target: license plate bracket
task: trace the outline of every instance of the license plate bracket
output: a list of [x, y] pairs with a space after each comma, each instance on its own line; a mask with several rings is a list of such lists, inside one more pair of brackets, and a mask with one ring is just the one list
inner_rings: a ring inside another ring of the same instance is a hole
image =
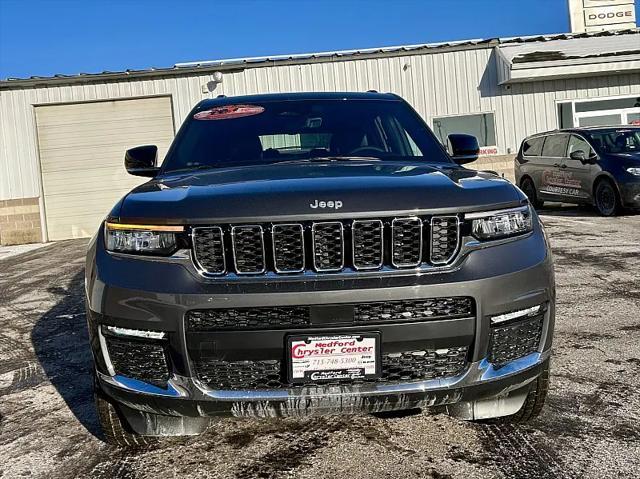
[[299, 335], [287, 337], [287, 354], [288, 376], [289, 382], [293, 384], [310, 384], [322, 382], [341, 380], [362, 380], [379, 378], [381, 373], [380, 334], [376, 332], [368, 333], [308, 335], [303, 336]]

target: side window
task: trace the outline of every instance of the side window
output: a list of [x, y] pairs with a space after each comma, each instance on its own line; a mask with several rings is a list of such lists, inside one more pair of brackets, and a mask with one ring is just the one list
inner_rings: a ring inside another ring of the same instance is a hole
[[522, 151], [524, 156], [540, 156], [542, 149], [544, 141], [544, 137], [537, 137], [535, 138], [531, 138], [524, 141]]
[[565, 157], [567, 148], [567, 144], [569, 135], [565, 134], [555, 134], [547, 137], [542, 150], [542, 156], [547, 157], [557, 157], [555, 158]]
[[587, 157], [591, 156], [594, 154], [593, 150], [588, 142], [582, 138], [577, 136], [572, 135], [570, 138], [568, 148], [567, 156], [571, 155], [575, 151], [580, 150], [584, 152]]

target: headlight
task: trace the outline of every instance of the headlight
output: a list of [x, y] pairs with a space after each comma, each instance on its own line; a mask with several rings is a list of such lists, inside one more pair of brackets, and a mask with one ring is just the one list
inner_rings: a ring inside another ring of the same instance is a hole
[[522, 234], [532, 231], [532, 217], [529, 205], [517, 208], [504, 210], [465, 214], [465, 219], [471, 220], [471, 227], [473, 236], [480, 240], [492, 240], [504, 238]]
[[631, 174], [636, 176], [640, 176], [640, 167], [631, 167], [626, 169], [626, 171]]
[[106, 246], [108, 251], [137, 254], [144, 254], [167, 255], [171, 254], [175, 251], [177, 243], [177, 233], [182, 232], [185, 228], [180, 226], [144, 225], [136, 225], [113, 223], [106, 222], [105, 226]]

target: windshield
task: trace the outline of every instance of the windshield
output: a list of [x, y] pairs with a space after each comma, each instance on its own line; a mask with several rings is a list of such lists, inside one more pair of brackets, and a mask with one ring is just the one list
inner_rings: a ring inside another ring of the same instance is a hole
[[411, 159], [433, 163], [439, 163], [451, 161], [429, 129], [411, 108], [401, 101], [369, 100], [296, 100], [215, 106], [205, 106], [191, 113], [177, 137], [163, 165], [163, 172], [195, 169], [269, 164], [286, 161], [310, 161], [314, 159], [340, 160], [357, 159]]
[[594, 146], [600, 152], [609, 154], [626, 153], [640, 153], [640, 129], [627, 129], [623, 130], [614, 130], [602, 132], [594, 132], [590, 134], [591, 139]]

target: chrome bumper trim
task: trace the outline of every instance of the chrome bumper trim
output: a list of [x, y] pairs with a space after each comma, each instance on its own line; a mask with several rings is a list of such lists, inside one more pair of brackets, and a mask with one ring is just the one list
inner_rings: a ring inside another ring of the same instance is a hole
[[143, 394], [157, 396], [179, 398], [186, 398], [190, 396], [187, 390], [176, 384], [173, 380], [169, 380], [168, 385], [166, 389], [135, 379], [119, 375], [111, 376], [98, 372], [98, 377], [103, 381], [109, 384], [128, 391]]
[[[99, 378], [109, 384], [128, 391], [143, 394], [176, 398], [207, 399], [232, 402], [245, 401], [285, 401], [293, 399], [319, 399], [331, 397], [348, 397], [377, 396], [418, 393], [473, 387], [518, 375], [545, 362], [551, 356], [551, 350], [542, 353], [535, 352], [497, 368], [486, 359], [471, 363], [465, 372], [452, 378], [389, 384], [363, 384], [355, 386], [311, 386], [294, 389], [260, 390], [211, 390], [195, 379], [179, 377], [169, 379], [167, 390], [138, 380], [121, 376], [110, 376], [98, 373]], [[190, 394], [188, 390], [194, 390], [194, 394]], [[522, 387], [518, 383], [514, 388]]]

